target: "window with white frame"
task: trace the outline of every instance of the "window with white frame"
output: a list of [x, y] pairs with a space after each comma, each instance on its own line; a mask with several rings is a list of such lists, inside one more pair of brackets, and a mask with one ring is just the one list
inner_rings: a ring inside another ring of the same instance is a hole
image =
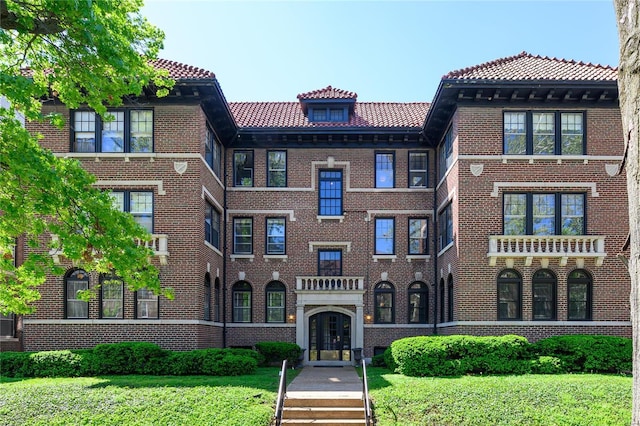
[[153, 152], [153, 111], [149, 109], [127, 109], [123, 110], [107, 110], [109, 120], [103, 120], [94, 111], [75, 110], [72, 116], [72, 152], [110, 152], [114, 153], [121, 152], [140, 153]]
[[252, 245], [253, 239], [253, 222], [252, 218], [234, 218], [233, 221], [233, 254], [253, 254], [253, 249]]
[[504, 111], [503, 116], [503, 132], [504, 154], [519, 155], [582, 155], [586, 152], [584, 124], [585, 112], [539, 111]]
[[150, 233], [153, 233], [153, 191], [123, 191], [115, 190], [110, 193], [115, 207], [121, 211], [130, 213], [138, 224]]

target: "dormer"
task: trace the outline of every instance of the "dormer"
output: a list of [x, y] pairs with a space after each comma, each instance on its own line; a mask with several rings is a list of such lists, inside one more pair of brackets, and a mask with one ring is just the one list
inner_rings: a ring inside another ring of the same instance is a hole
[[304, 114], [311, 123], [347, 123], [354, 112], [354, 108], [357, 97], [356, 93], [334, 88], [328, 86], [325, 88], [301, 94], [297, 96]]

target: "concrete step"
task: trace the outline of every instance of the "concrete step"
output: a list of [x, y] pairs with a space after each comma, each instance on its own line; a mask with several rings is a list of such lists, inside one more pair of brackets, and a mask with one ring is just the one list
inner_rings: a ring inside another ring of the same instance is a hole
[[283, 419], [281, 423], [283, 425], [303, 425], [326, 426], [339, 426], [362, 425], [366, 425], [365, 420], [343, 419], [290, 419], [292, 420]]
[[364, 404], [361, 397], [355, 398], [310, 398], [290, 397], [286, 397], [284, 404], [284, 407], [356, 407], [363, 408]]
[[364, 420], [364, 407], [286, 407], [285, 405], [283, 412], [283, 419], [357, 419]]

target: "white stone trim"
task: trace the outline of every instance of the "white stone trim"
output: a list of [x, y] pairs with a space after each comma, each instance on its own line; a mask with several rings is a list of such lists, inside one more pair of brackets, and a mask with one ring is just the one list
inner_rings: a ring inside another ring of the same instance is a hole
[[493, 182], [493, 191], [489, 194], [494, 198], [499, 196], [500, 188], [520, 187], [525, 188], [534, 188], [538, 187], [543, 188], [583, 188], [590, 189], [592, 197], [599, 197], [599, 194], [597, 190], [597, 184], [592, 182], [591, 183], [579, 182]]
[[102, 179], [96, 181], [95, 184], [97, 186], [102, 186], [111, 188], [116, 187], [122, 187], [124, 186], [131, 187], [156, 186], [158, 195], [166, 195], [163, 184], [163, 180], [108, 180]]
[[[591, 326], [604, 327], [609, 327], [630, 326], [633, 324], [629, 321], [454, 321], [456, 322], [444, 323], [448, 326], [525, 326], [529, 327], [534, 326], [574, 326], [587, 327]], [[438, 324], [438, 326], [442, 326], [445, 324]]]
[[223, 322], [218, 322], [199, 320], [179, 320], [157, 319], [30, 319], [26, 318], [22, 320], [24, 325], [110, 325], [211, 325], [222, 326]]
[[227, 222], [231, 215], [255, 215], [259, 214], [272, 215], [285, 215], [289, 216], [289, 221], [296, 221], [295, 214], [295, 210], [269, 210], [231, 209], [227, 209], [226, 214]]
[[212, 244], [205, 240], [204, 242], [205, 246], [209, 247], [212, 250], [221, 257], [223, 257], [223, 255], [221, 251], [213, 246]]
[[374, 323], [372, 324], [364, 324], [364, 328], [369, 329], [374, 329], [378, 328], [385, 329], [408, 329], [412, 328], [423, 329], [433, 329], [433, 324], [426, 323], [414, 324], [397, 323], [395, 324], [378, 324]]
[[411, 263], [413, 261], [422, 261], [426, 262], [430, 260], [431, 256], [429, 255], [406, 255], [406, 259], [408, 263]]
[[532, 163], [536, 161], [552, 161], [560, 164], [564, 161], [578, 161], [586, 164], [590, 161], [620, 161], [624, 158], [621, 156], [602, 156], [580, 155], [508, 155], [504, 154], [494, 155], [484, 155], [462, 154], [457, 156], [459, 160], [494, 160], [506, 163], [511, 160], [516, 161], [525, 161]]
[[201, 198], [209, 201], [216, 206], [216, 207], [220, 212], [224, 211], [223, 207], [222, 206], [215, 198], [205, 186], [203, 184], [202, 189]]
[[387, 210], [366, 210], [367, 215], [364, 220], [367, 221], [371, 221], [373, 216], [382, 215], [380, 216], [395, 215], [420, 216], [429, 216], [433, 217], [435, 211], [431, 210], [398, 210], [391, 209]]
[[437, 214], [440, 214], [443, 209], [449, 204], [455, 200], [456, 196], [457, 188], [455, 187], [447, 194], [447, 198], [444, 201], [440, 203], [436, 210]]
[[230, 258], [232, 262], [238, 259], [247, 259], [251, 262], [253, 262], [255, 255], [253, 254], [230, 254]]
[[296, 324], [286, 323], [228, 323], [225, 325], [229, 328], [295, 328]]
[[313, 252], [315, 247], [327, 247], [342, 246], [346, 247], [346, 251], [350, 253], [352, 242], [348, 241], [309, 241], [308, 245], [309, 247], [309, 252]]

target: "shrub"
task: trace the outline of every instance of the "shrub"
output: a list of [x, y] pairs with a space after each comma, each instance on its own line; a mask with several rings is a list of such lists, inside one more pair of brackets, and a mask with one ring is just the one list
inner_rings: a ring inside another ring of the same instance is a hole
[[27, 352], [0, 352], [0, 375], [7, 377], [14, 377], [18, 378], [25, 377], [32, 377], [30, 357], [31, 353]]
[[60, 350], [58, 351], [46, 351], [31, 353], [29, 356], [31, 375], [34, 377], [74, 377], [82, 374], [82, 355], [74, 353], [69, 350]]
[[255, 358], [248, 356], [235, 355], [231, 353], [227, 353], [223, 357], [218, 359], [208, 357], [203, 366], [203, 373], [208, 375], [217, 376], [235, 376], [249, 374], [253, 374], [256, 370], [258, 365]]
[[386, 367], [388, 368], [386, 363], [385, 360], [385, 353], [384, 353], [373, 356], [371, 360], [371, 366], [376, 367]]
[[242, 348], [226, 348], [224, 350], [231, 354], [238, 356], [244, 356], [249, 357], [255, 359], [257, 364], [260, 365], [265, 363], [265, 359], [264, 355], [259, 352], [255, 350]]
[[121, 342], [123, 343], [103, 344], [99, 344], [93, 349], [92, 360], [95, 374], [158, 374], [164, 369], [163, 362], [167, 355], [166, 351], [162, 350], [158, 345], [146, 342]]
[[255, 345], [257, 352], [263, 355], [266, 363], [276, 363], [280, 364], [285, 358], [291, 366], [295, 366], [298, 362], [299, 357], [302, 355], [302, 349], [296, 344], [287, 342], [271, 341], [267, 341], [265, 342], [260, 342]]
[[535, 358], [530, 361], [531, 367], [531, 373], [536, 374], [561, 374], [566, 372], [563, 367], [563, 363], [559, 358], [551, 356], [540, 356]]

